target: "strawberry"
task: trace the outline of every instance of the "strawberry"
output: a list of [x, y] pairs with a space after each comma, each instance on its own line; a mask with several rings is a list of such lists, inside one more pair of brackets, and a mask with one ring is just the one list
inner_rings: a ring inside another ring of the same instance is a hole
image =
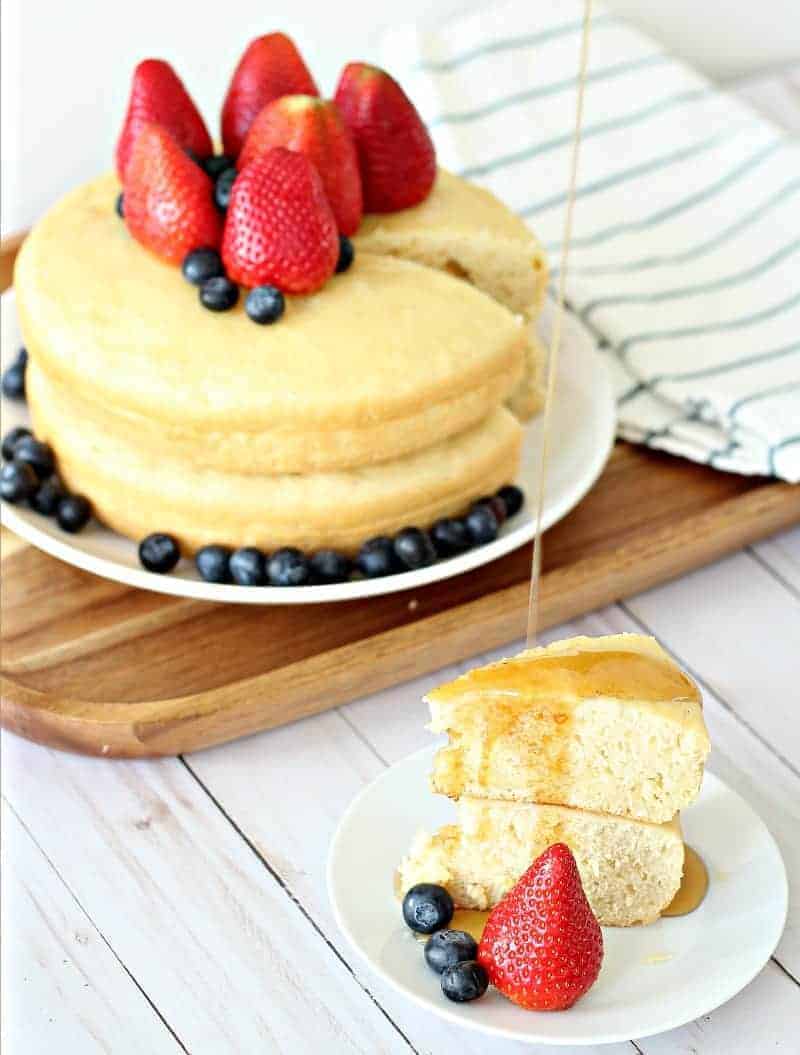
[[593, 985], [599, 973], [603, 955], [603, 942], [601, 930], [585, 896], [574, 856], [564, 843], [551, 846], [537, 858], [511, 891], [499, 902], [488, 917], [479, 946], [478, 960], [486, 970], [491, 983], [514, 1003], [532, 1010], [562, 1010], [571, 1006]]
[[213, 145], [202, 118], [180, 79], [168, 63], [157, 59], [148, 59], [139, 63], [135, 70], [125, 120], [116, 148], [115, 157], [117, 173], [123, 182], [133, 146], [143, 126], [147, 123], [161, 124], [182, 148], [190, 150], [200, 159], [213, 155]]
[[361, 182], [355, 148], [350, 134], [333, 102], [306, 95], [290, 95], [274, 100], [263, 108], [253, 123], [237, 162], [240, 171], [255, 157], [278, 145], [306, 155], [314, 164], [320, 176], [340, 232], [345, 235], [354, 234], [360, 224], [363, 208]]
[[223, 106], [221, 121], [222, 136], [225, 153], [234, 157], [238, 156], [252, 122], [267, 103], [283, 95], [296, 94], [318, 95], [318, 89], [297, 48], [291, 39], [283, 33], [273, 33], [255, 39], [249, 44], [234, 72]]
[[217, 247], [221, 240], [222, 220], [212, 201], [213, 186], [209, 177], [184, 151], [164, 128], [155, 124], [145, 124], [135, 140], [127, 167], [124, 188], [124, 218], [129, 231], [141, 244], [171, 263], [180, 264], [189, 251], [202, 247]]
[[313, 165], [304, 155], [277, 147], [251, 161], [238, 175], [233, 185], [225, 223], [222, 246], [222, 258], [228, 275], [232, 280], [251, 287], [268, 284], [290, 293], [308, 293], [320, 288], [334, 272], [339, 254], [339, 241], [336, 223], [319, 175]]
[[366, 211], [382, 213], [400, 210], [417, 204], [429, 196], [436, 174], [435, 150], [427, 130], [416, 109], [396, 81], [381, 69], [362, 63], [351, 63], [343, 70], [336, 89], [335, 100], [354, 138], [359, 159]]

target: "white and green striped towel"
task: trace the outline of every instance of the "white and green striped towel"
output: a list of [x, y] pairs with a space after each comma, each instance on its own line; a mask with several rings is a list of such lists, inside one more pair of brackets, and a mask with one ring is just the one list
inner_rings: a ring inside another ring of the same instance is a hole
[[[569, 305], [594, 331], [612, 366], [619, 400], [621, 436], [731, 471], [800, 480], [800, 145], [597, 5], [593, 22], [574, 233], [567, 282]], [[583, 5], [577, 0], [539, 0], [531, 4], [508, 3], [461, 17], [438, 29], [401, 28], [384, 38], [385, 65], [396, 73], [430, 125], [442, 165], [485, 185], [527, 219], [546, 246], [552, 265], [558, 263], [576, 99], [576, 77]]]

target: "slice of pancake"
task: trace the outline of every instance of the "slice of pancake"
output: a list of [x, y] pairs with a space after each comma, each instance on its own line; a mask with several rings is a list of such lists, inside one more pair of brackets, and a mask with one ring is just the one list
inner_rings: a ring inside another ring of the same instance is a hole
[[288, 544], [309, 551], [330, 546], [352, 554], [367, 539], [380, 534], [392, 534], [408, 524], [428, 528], [438, 517], [462, 514], [474, 498], [494, 491], [517, 476], [522, 430], [512, 414], [500, 406], [470, 429], [416, 453], [376, 465], [347, 470], [301, 474], [237, 474], [203, 467], [164, 444], [160, 452], [141, 445], [135, 420], [128, 429], [110, 430], [94, 420], [91, 408], [75, 390], [52, 381], [31, 358], [27, 378], [28, 399], [37, 436], [51, 443], [57, 453], [58, 470], [70, 490], [88, 495], [99, 518], [114, 529], [137, 540], [156, 530], [176, 535], [185, 553], [215, 542], [233, 547], [253, 545], [269, 551]]
[[275, 326], [258, 326], [247, 317], [242, 300], [231, 312], [213, 313], [199, 305], [197, 289], [183, 279], [180, 270], [158, 260], [130, 236], [113, 208], [119, 185], [108, 175], [72, 191], [37, 224], [18, 255], [15, 282], [22, 332], [33, 361], [55, 382], [81, 393], [98, 427], [137, 430], [139, 445], [154, 454], [168, 448], [194, 464], [238, 474], [303, 473], [337, 470], [395, 460], [437, 444], [477, 425], [513, 392], [522, 375], [526, 341], [524, 322], [487, 294], [447, 274], [411, 262], [358, 250], [353, 266], [312, 296], [287, 298], [286, 313]]
[[633, 633], [594, 638], [578, 637], [521, 653], [516, 657], [476, 669], [427, 694], [433, 732], [447, 732], [450, 743], [436, 754], [432, 778], [432, 789], [454, 798], [467, 796], [565, 805], [660, 823], [669, 820], [697, 796], [710, 743], [704, 723], [699, 689], [652, 638]]
[[445, 886], [459, 908], [490, 909], [508, 892], [535, 859], [553, 843], [565, 842], [574, 854], [587, 898], [597, 919], [602, 925], [623, 926], [654, 921], [673, 899], [681, 883], [685, 848], [677, 816], [664, 824], [656, 824], [563, 807], [465, 798], [458, 803], [459, 824], [444, 827], [434, 834], [420, 833], [400, 867], [398, 887], [402, 893], [419, 882], [431, 882]]

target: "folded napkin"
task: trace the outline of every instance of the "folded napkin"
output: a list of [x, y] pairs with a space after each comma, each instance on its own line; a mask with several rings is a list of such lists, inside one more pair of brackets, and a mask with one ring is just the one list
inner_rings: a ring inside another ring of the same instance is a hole
[[[566, 286], [570, 308], [592, 329], [611, 366], [619, 402], [619, 432], [623, 437], [732, 471], [800, 479], [800, 144], [596, 4], [592, 29], [574, 229]], [[462, 16], [437, 29], [399, 28], [383, 38], [384, 63], [397, 74], [431, 128], [442, 165], [488, 187], [527, 220], [545, 244], [555, 273], [560, 251], [576, 100], [576, 84], [583, 5], [577, 0], [539, 0], [525, 5], [512, 2]]]

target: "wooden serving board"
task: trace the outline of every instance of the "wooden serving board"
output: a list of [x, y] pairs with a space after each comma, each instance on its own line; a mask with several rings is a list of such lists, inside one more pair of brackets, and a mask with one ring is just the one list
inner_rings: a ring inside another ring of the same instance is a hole
[[[165, 596], [116, 584], [63, 564], [4, 532], [2, 537], [1, 718], [3, 727], [50, 746], [112, 757], [153, 756], [190, 751], [295, 720], [523, 637], [526, 628], [531, 552], [530, 545], [479, 569], [417, 590], [339, 604], [277, 607], [222, 605]], [[551, 626], [697, 567], [800, 519], [800, 487], [718, 472], [680, 459], [619, 443], [597, 485], [574, 511], [545, 535], [540, 626]], [[9, 275], [8, 256], [0, 256], [0, 276]]]

